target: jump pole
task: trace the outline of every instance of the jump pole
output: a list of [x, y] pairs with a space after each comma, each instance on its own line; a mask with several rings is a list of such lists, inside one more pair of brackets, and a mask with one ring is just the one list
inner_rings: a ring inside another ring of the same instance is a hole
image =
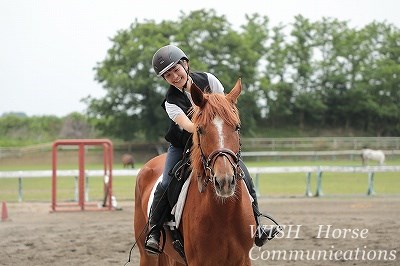
[[[66, 139], [64, 140], [58, 140], [53, 143], [52, 156], [52, 201], [51, 208], [53, 212], [57, 211], [57, 207], [64, 207], [57, 203], [57, 152], [58, 146], [67, 145], [78, 146], [79, 149], [78, 154], [79, 173], [78, 182], [78, 206], [80, 211], [89, 210], [95, 210], [97, 209], [88, 209], [85, 200], [85, 145], [103, 145], [103, 158], [104, 176], [107, 175], [109, 179], [108, 184], [104, 184], [104, 191], [105, 195], [104, 197], [103, 208], [96, 210], [112, 210], [112, 173], [113, 149], [112, 142], [107, 139]], [[71, 205], [67, 206], [71, 208]]]

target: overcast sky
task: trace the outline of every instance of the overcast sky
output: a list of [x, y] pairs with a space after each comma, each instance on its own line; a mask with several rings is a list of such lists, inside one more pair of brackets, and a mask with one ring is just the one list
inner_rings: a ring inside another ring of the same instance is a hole
[[37, 115], [51, 115], [64, 116], [74, 111], [83, 112], [87, 106], [80, 100], [86, 96], [101, 97], [105, 92], [94, 79], [94, 68], [97, 62], [102, 61], [112, 44], [109, 40], [118, 30], [125, 29], [136, 19], [140, 22], [150, 19], [160, 22], [162, 20], [176, 20], [180, 10], [186, 13], [203, 8], [216, 10], [217, 15], [226, 15], [228, 21], [236, 27], [245, 23], [245, 14], [257, 14], [269, 16], [271, 27], [280, 23], [287, 24], [293, 21], [294, 16], [300, 14], [313, 21], [326, 17], [330, 17], [348, 21], [351, 27], [361, 27], [373, 21], [386, 22], [400, 27], [400, 0], [248, 0], [244, 1], [220, 0], [185, 1], [169, 0], [10, 0], [0, 0], [0, 115], [6, 112], [23, 112], [30, 116]]

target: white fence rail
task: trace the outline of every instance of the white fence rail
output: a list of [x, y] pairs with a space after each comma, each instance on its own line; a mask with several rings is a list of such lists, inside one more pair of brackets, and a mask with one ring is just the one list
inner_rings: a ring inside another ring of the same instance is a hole
[[[0, 178], [27, 178], [52, 177], [52, 170], [38, 170], [34, 171], [0, 171]], [[112, 172], [113, 176], [136, 176], [141, 169], [130, 169], [128, 170], [113, 170]], [[79, 170], [56, 170], [57, 177], [79, 176]], [[89, 176], [104, 176], [104, 170], [85, 170], [85, 174]]]
[[[296, 156], [306, 156], [313, 157], [317, 158], [323, 156], [343, 156], [347, 155], [353, 157], [355, 156], [359, 158], [361, 154], [361, 150], [332, 150], [330, 151], [259, 151], [243, 152], [240, 154], [244, 157], [273, 157]], [[400, 150], [383, 150], [386, 156], [400, 155]]]
[[312, 138], [307, 137], [303, 138], [245, 138], [242, 140], [244, 147], [250, 148], [253, 147], [265, 150], [269, 149], [276, 150], [286, 149], [297, 150], [301, 149], [310, 150], [320, 149], [329, 150], [361, 149], [366, 146], [373, 149], [400, 149], [400, 137], [310, 137]]
[[[400, 172], [400, 166], [304, 166], [302, 167], [267, 167], [255, 168], [253, 167], [248, 169], [251, 174], [255, 175], [255, 184], [257, 193], [259, 196], [259, 184], [260, 174], [275, 173], [306, 173], [306, 184], [305, 195], [309, 197], [314, 195], [314, 196], [318, 197], [323, 195], [322, 188], [322, 174], [325, 172], [348, 173], [364, 173], [368, 174], [368, 184], [367, 195], [375, 195], [374, 184], [374, 174], [377, 172]], [[317, 186], [315, 194], [312, 193], [311, 188], [311, 177], [312, 173], [315, 173], [317, 177]]]
[[[374, 174], [378, 172], [400, 172], [400, 166], [303, 166], [301, 167], [249, 167], [248, 169], [254, 179], [257, 193], [259, 194], [259, 189], [260, 174], [277, 173], [306, 173], [306, 179], [305, 196], [314, 196], [318, 197], [323, 195], [322, 188], [322, 174], [325, 172], [350, 173], [364, 173], [368, 174], [368, 184], [367, 195], [375, 195], [374, 186]], [[19, 201], [23, 201], [22, 180], [24, 178], [35, 178], [52, 177], [52, 170], [39, 170], [35, 171], [0, 171], [0, 179], [5, 178], [19, 178]], [[140, 169], [130, 169], [128, 170], [113, 170], [112, 175], [114, 176], [135, 176], [139, 173]], [[79, 170], [57, 170], [57, 177], [77, 177], [79, 174]], [[87, 170], [85, 172], [87, 177], [94, 176], [104, 176], [104, 170]], [[316, 174], [317, 182], [317, 186], [315, 194], [312, 193], [310, 184], [312, 173]]]

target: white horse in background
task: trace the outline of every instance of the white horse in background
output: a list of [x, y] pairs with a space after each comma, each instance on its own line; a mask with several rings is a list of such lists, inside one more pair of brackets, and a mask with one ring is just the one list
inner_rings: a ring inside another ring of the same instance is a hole
[[383, 151], [381, 150], [363, 149], [362, 148], [361, 159], [362, 157], [362, 162], [364, 166], [367, 165], [369, 160], [374, 160], [380, 163], [378, 164], [380, 165], [384, 165], [385, 157], [385, 155]]

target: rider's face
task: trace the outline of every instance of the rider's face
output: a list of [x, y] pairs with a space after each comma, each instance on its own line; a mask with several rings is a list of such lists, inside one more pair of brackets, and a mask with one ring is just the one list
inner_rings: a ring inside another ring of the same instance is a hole
[[[187, 74], [185, 69], [184, 66], [178, 63], [166, 72], [165, 72], [163, 76], [166, 81], [171, 85], [173, 86], [181, 89], [185, 85], [187, 77]], [[186, 61], [182, 64], [186, 65]]]

